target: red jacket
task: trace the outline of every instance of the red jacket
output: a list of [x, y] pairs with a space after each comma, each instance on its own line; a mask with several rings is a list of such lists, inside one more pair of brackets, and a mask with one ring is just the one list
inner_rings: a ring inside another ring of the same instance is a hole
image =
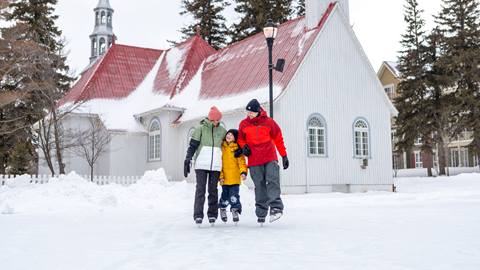
[[278, 160], [276, 150], [276, 148], [283, 158], [287, 155], [281, 130], [277, 123], [271, 118], [267, 116], [266, 112], [262, 109], [258, 117], [251, 119], [248, 117], [241, 122], [239, 128], [238, 143], [242, 148], [247, 144], [251, 150], [251, 154], [248, 158], [248, 167], [263, 165], [273, 161]]

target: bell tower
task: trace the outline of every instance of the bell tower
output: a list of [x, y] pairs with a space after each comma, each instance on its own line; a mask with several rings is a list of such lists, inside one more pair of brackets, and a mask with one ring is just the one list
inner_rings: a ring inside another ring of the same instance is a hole
[[115, 36], [113, 32], [112, 20], [114, 11], [111, 6], [108, 0], [99, 0], [98, 5], [94, 8], [95, 20], [95, 24], [93, 32], [90, 36], [91, 50], [90, 63], [94, 61], [99, 57], [104, 54], [109, 47], [115, 42]]

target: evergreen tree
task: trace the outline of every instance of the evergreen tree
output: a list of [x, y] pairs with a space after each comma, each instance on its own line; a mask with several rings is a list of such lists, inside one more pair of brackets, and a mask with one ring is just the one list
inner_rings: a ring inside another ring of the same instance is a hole
[[[1, 108], [0, 120], [10, 124], [4, 136], [14, 136], [23, 142], [33, 143], [34, 137], [31, 128], [25, 128], [43, 118], [48, 113], [52, 114], [50, 119], [54, 124], [55, 134], [60, 134], [58, 122], [56, 118], [57, 102], [69, 88], [73, 78], [69, 76], [69, 69], [66, 63], [66, 57], [63, 52], [64, 42], [61, 38], [61, 32], [54, 23], [58, 16], [54, 15], [54, 6], [58, 0], [18, 0], [11, 3], [5, 17], [14, 25], [0, 29], [3, 37], [8, 37], [8, 43], [14, 46], [7, 46], [10, 50], [5, 51], [5, 59], [19, 62], [14, 67], [8, 74], [1, 74], [8, 79], [2, 81], [0, 87], [3, 91], [16, 91], [22, 94], [15, 104], [11, 104], [6, 108]], [[61, 150], [62, 144], [56, 135], [55, 139], [57, 159], [61, 173], [65, 173]], [[20, 137], [17, 133], [23, 133]]]
[[424, 134], [432, 134], [432, 141], [436, 144], [438, 151], [438, 155], [439, 175], [445, 175], [447, 163], [447, 151], [446, 147], [452, 136], [450, 121], [452, 109], [452, 104], [451, 100], [455, 97], [449, 92], [444, 90], [445, 72], [439, 64], [440, 50], [440, 44], [441, 36], [438, 29], [434, 29], [427, 37], [427, 45], [425, 53], [426, 67], [425, 73], [426, 93], [424, 104], [425, 104], [425, 124], [422, 130]]
[[454, 105], [454, 121], [455, 133], [458, 134], [465, 130], [473, 131], [473, 147], [478, 157], [480, 157], [480, 43], [480, 13], [478, 0], [443, 0], [442, 9], [436, 19], [441, 37], [441, 50], [442, 54], [438, 61], [440, 66], [445, 72], [445, 79], [442, 87], [454, 93], [453, 97], [451, 101]]
[[32, 159], [30, 157], [33, 150], [32, 144], [25, 142], [18, 142], [10, 152], [8, 161], [9, 167], [9, 173], [19, 175], [26, 174], [31, 172]]
[[296, 8], [296, 12], [297, 16], [304, 16], [305, 14], [305, 0], [298, 0], [298, 2]]
[[182, 9], [184, 10], [179, 13], [182, 15], [188, 14], [193, 16], [194, 22], [182, 28], [180, 31], [183, 35], [182, 39], [185, 40], [198, 33], [204, 40], [214, 48], [217, 49], [221, 48], [227, 43], [228, 30], [225, 23], [226, 19], [222, 14], [223, 10], [230, 4], [224, 0], [182, 0]]
[[[415, 139], [419, 137], [422, 139], [422, 153], [424, 157], [432, 157], [433, 146], [431, 129], [426, 126], [432, 123], [427, 118], [427, 106], [426, 101], [427, 91], [425, 77], [425, 68], [427, 64], [426, 53], [425, 30], [424, 32], [425, 21], [421, 16], [424, 11], [419, 8], [417, 0], [406, 0], [404, 19], [407, 24], [406, 32], [402, 36], [401, 44], [402, 48], [401, 54], [399, 60], [398, 68], [402, 75], [402, 80], [398, 87], [398, 95], [395, 99], [395, 103], [400, 114], [395, 118], [396, 132], [398, 136], [397, 148], [404, 151], [409, 152], [414, 143]], [[424, 164], [428, 169], [429, 175], [431, 175], [431, 164]], [[428, 158], [424, 160], [432, 160]]]
[[272, 19], [273, 22], [280, 24], [290, 19], [294, 11], [293, 4], [293, 0], [235, 0], [236, 4], [235, 11], [241, 15], [241, 18], [239, 23], [233, 25], [234, 31], [231, 32], [232, 43], [238, 41], [255, 34], [263, 31], [263, 29], [268, 19]]

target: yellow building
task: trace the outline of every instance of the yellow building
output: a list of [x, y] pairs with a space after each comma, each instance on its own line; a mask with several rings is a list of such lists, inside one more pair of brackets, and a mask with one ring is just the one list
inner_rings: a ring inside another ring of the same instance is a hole
[[[471, 167], [478, 166], [479, 162], [470, 145], [472, 142], [472, 133], [467, 130], [455, 139], [450, 141], [448, 145], [447, 157], [448, 161], [448, 166], [453, 167]], [[394, 169], [414, 168], [423, 168], [425, 164], [433, 164], [434, 169], [438, 167], [438, 159], [437, 152], [434, 148], [434, 153], [433, 160], [426, 160], [426, 157], [422, 156], [420, 148], [422, 144], [419, 138], [408, 153], [395, 153], [392, 148], [393, 156], [393, 165]], [[397, 90], [398, 86], [401, 81], [401, 75], [397, 67], [397, 62], [384, 61], [378, 70], [377, 75], [389, 99], [393, 102], [398, 94]], [[395, 123], [392, 117], [392, 147], [394, 147], [396, 141], [395, 134]]]

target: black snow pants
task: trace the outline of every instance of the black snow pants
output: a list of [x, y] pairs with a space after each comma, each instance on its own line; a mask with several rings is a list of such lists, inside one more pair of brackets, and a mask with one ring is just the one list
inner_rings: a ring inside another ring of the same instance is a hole
[[204, 218], [204, 207], [206, 191], [206, 187], [208, 186], [208, 208], [207, 215], [210, 219], [211, 217], [218, 218], [218, 189], [217, 187], [220, 175], [220, 172], [215, 171], [199, 170], [195, 170], [196, 174], [196, 188], [194, 206], [194, 219], [199, 218]]

